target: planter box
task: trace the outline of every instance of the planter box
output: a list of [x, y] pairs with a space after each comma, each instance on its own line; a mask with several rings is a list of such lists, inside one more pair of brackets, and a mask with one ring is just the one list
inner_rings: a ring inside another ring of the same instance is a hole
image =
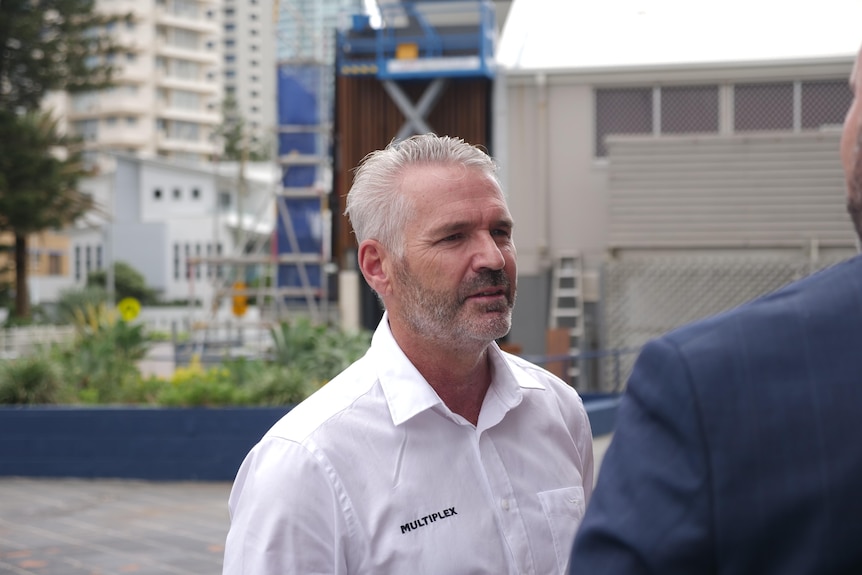
[[[232, 481], [245, 455], [270, 427], [293, 407], [255, 408], [169, 408], [125, 407], [0, 407], [0, 476], [103, 478], [158, 480], [199, 480]], [[583, 398], [595, 436], [611, 433], [619, 398], [615, 396], [587, 396]]]

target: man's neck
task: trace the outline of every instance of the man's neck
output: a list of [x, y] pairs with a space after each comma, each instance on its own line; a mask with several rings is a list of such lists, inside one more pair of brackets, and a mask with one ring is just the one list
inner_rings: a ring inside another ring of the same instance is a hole
[[426, 342], [411, 344], [410, 340], [403, 342], [396, 340], [404, 353], [435, 391], [449, 409], [476, 425], [485, 395], [490, 386], [492, 374], [489, 351], [490, 344], [478, 345], [474, 347], [455, 345], [437, 345], [433, 342]]

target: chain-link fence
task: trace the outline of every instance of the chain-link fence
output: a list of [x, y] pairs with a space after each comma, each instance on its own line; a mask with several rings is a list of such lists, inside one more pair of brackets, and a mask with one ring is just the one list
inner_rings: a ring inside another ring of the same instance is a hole
[[[699, 256], [664, 256], [646, 257], [631, 261], [621, 260], [606, 262], [603, 271], [602, 315], [603, 347], [607, 350], [636, 350], [649, 340], [683, 324], [724, 311], [844, 259], [851, 254], [838, 254], [813, 260], [800, 252], [799, 256], [727, 255]], [[594, 391], [618, 391], [629, 375], [637, 355], [634, 351], [596, 358], [601, 376]]]

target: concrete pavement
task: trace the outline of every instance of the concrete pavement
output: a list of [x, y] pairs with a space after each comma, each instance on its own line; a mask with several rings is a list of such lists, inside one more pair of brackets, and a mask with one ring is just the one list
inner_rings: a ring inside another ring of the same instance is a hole
[[230, 483], [164, 483], [112, 480], [0, 478], [0, 574], [19, 575], [190, 575], [217, 574], [221, 572], [223, 549], [229, 519], [227, 505]]
[[[227, 501], [230, 489], [230, 482], [158, 482], [98, 479], [43, 479], [0, 477], [0, 575], [217, 575], [221, 572], [224, 543], [229, 523]], [[593, 441], [597, 471], [611, 436], [602, 436]]]

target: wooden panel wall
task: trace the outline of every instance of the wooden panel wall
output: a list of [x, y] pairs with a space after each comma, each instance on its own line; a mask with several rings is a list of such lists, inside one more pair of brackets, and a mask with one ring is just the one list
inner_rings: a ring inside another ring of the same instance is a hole
[[[405, 121], [404, 116], [385, 90], [381, 81], [373, 77], [338, 76], [336, 82], [336, 103], [334, 132], [335, 158], [333, 183], [337, 204], [333, 205], [335, 234], [332, 253], [342, 267], [347, 265], [346, 254], [354, 250], [356, 246], [349, 224], [343, 215], [346, 195], [352, 183], [354, 169], [365, 155], [388, 144], [398, 133]], [[490, 148], [491, 81], [484, 79], [451, 79], [435, 107], [425, 119], [432, 130], [439, 135], [459, 136], [468, 142]], [[414, 103], [418, 102], [431, 80], [399, 82], [401, 88]]]

